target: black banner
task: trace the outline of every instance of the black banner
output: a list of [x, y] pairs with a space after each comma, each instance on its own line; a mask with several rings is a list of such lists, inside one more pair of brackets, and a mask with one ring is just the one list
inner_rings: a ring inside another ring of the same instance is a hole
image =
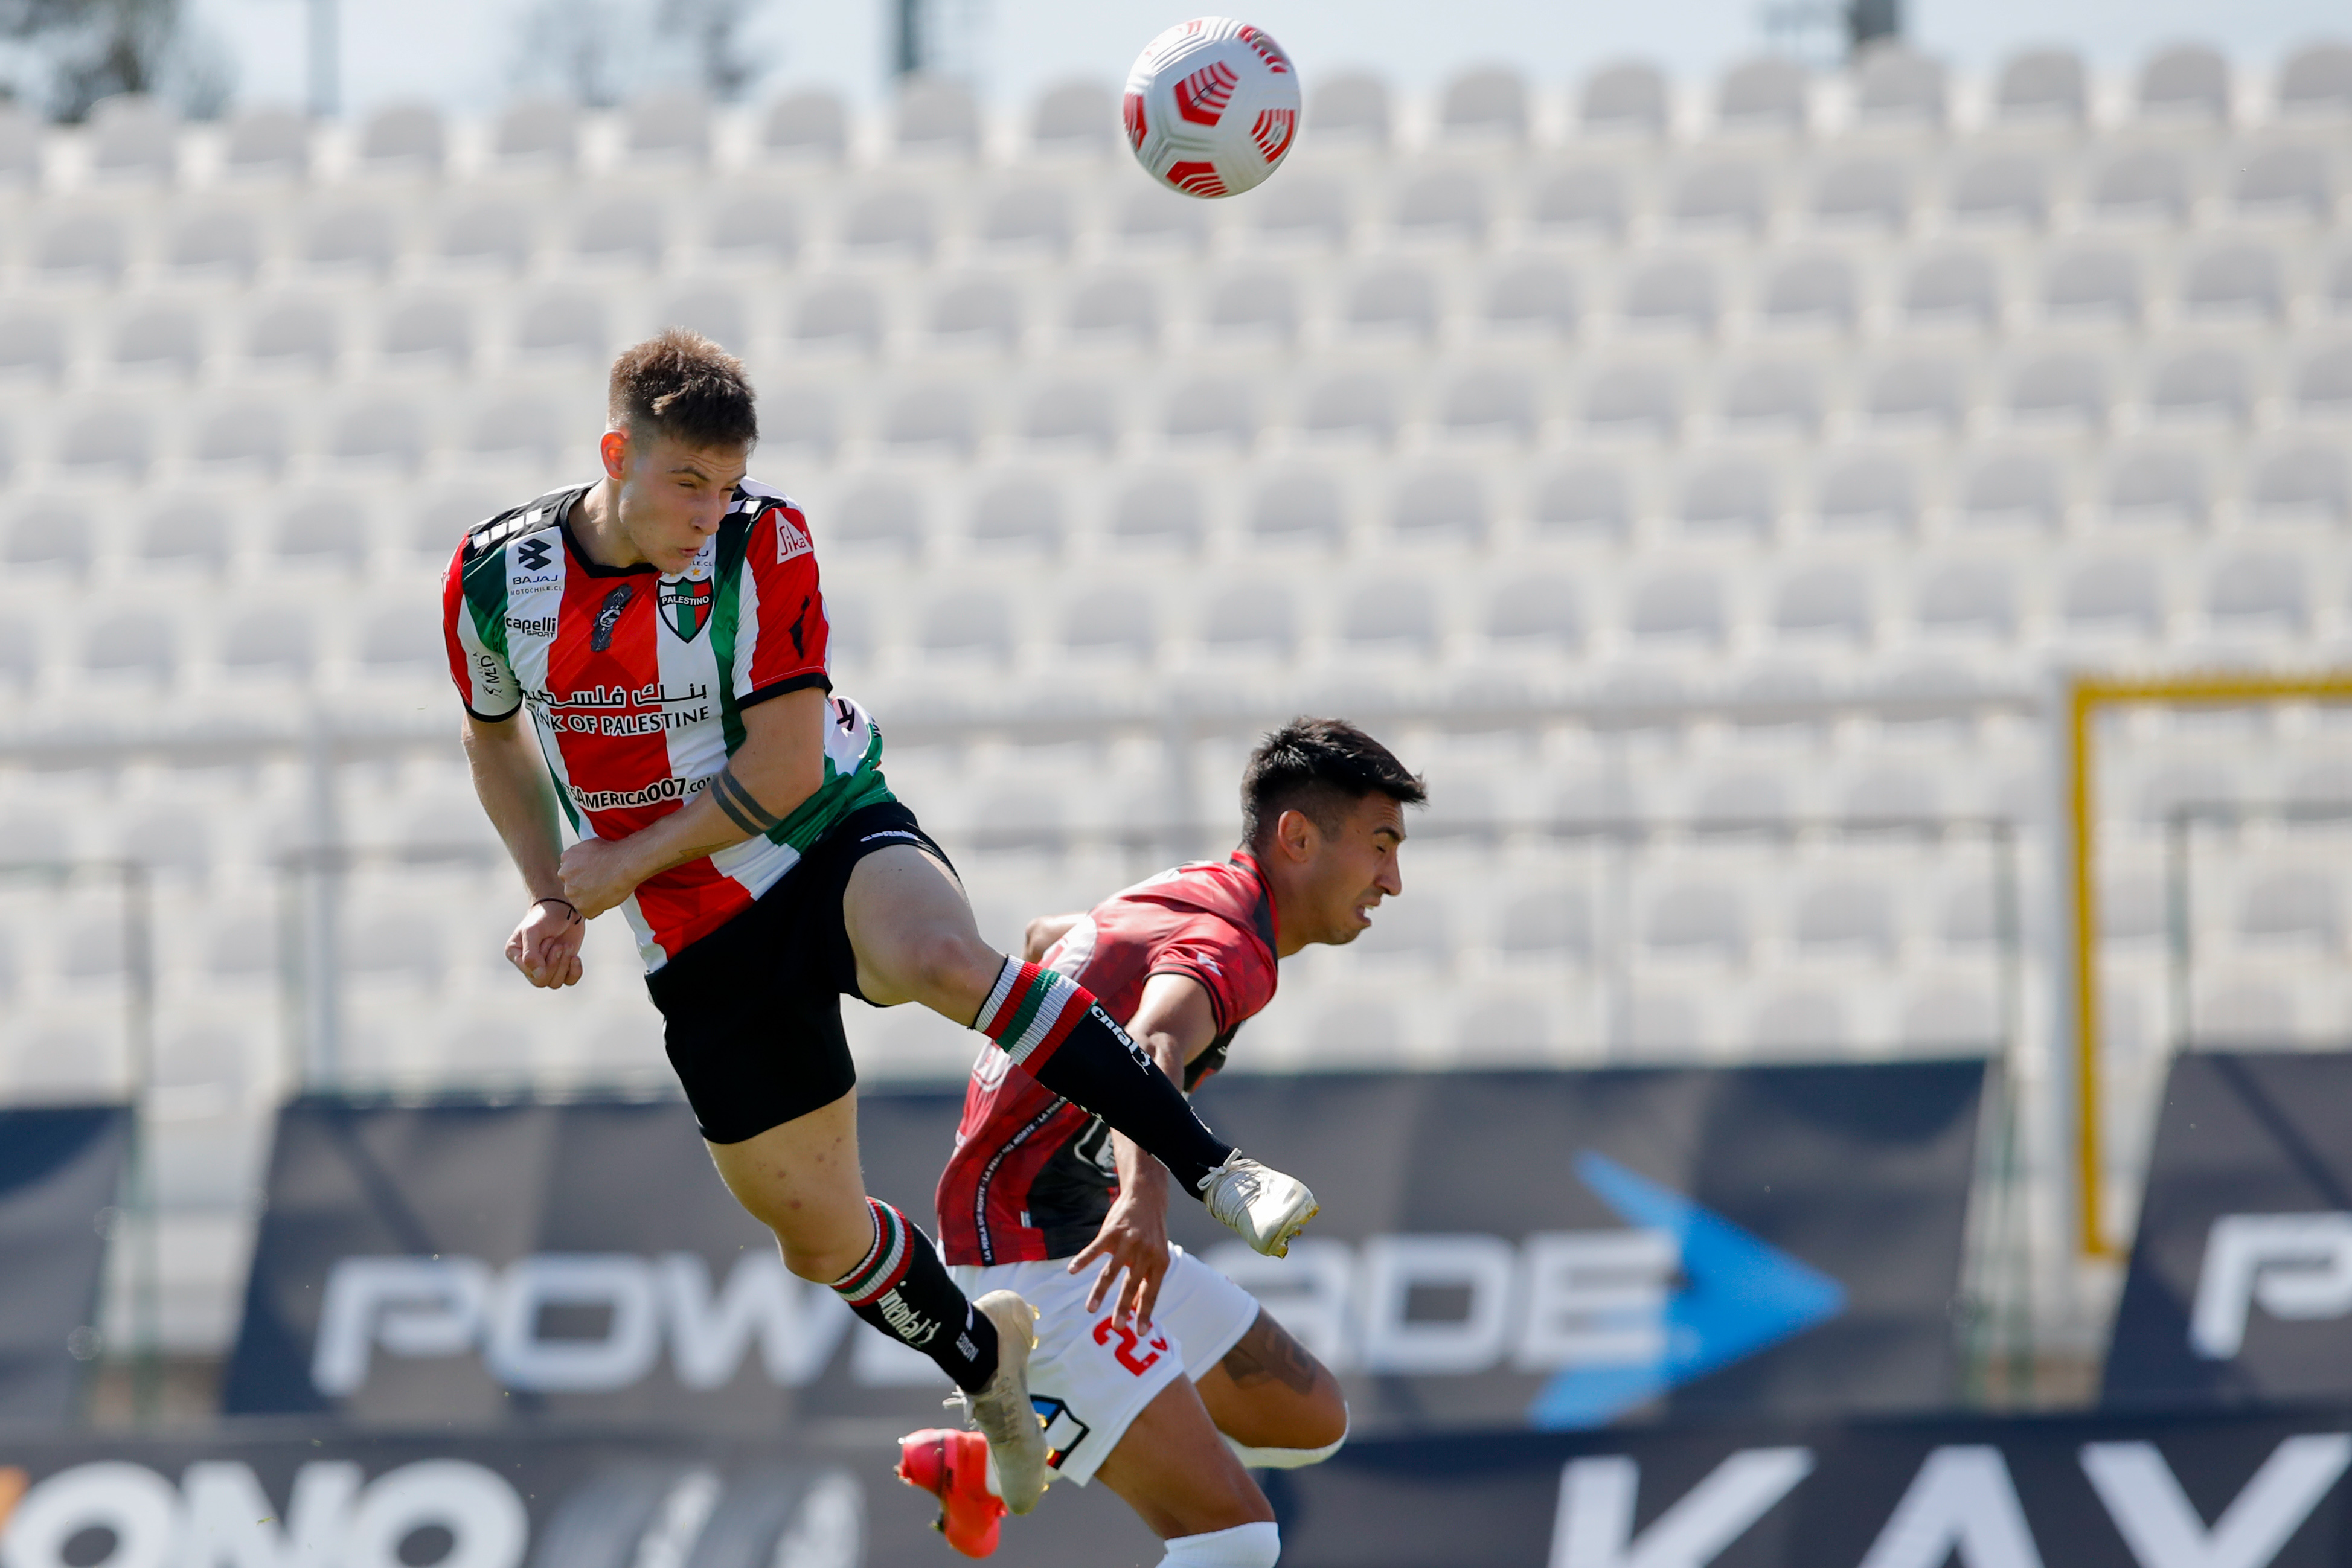
[[[1325, 1465], [1263, 1477], [1281, 1525], [1284, 1568], [2326, 1568], [2352, 1556], [2352, 1510], [2343, 1476], [2352, 1458], [2352, 1407], [2265, 1415], [1995, 1420], [1881, 1420], [1838, 1425], [1662, 1427], [1604, 1433], [1510, 1433], [1352, 1442]], [[931, 1500], [894, 1480], [889, 1442], [812, 1432], [756, 1444], [656, 1436], [370, 1436], [281, 1427], [269, 1436], [221, 1435], [187, 1440], [0, 1444], [0, 1560], [12, 1568], [944, 1568], [960, 1562], [929, 1529]], [[1055, 1487], [1032, 1516], [1005, 1521], [997, 1562], [1031, 1568], [1148, 1568], [1160, 1547], [1108, 1489]]]
[[[1802, 1415], [1940, 1407], [1952, 1394], [1952, 1326], [1983, 1064], [1971, 1061], [1868, 1067], [1227, 1077], [1203, 1091], [1203, 1110], [1226, 1135], [1310, 1181], [1325, 1211], [1286, 1262], [1257, 1259], [1188, 1204], [1173, 1216], [1176, 1239], [1234, 1275], [1342, 1375], [1360, 1432], [1512, 1425], [1574, 1428], [1689, 1412]], [[664, 1104], [395, 1106], [305, 1102], [284, 1113], [227, 1407], [240, 1413], [337, 1412], [364, 1422], [688, 1421], [699, 1431], [773, 1432], [787, 1418], [896, 1416], [929, 1425], [940, 1383], [929, 1363], [853, 1323], [830, 1292], [785, 1276], [766, 1237], [722, 1192], [682, 1106]], [[915, 1214], [927, 1214], [961, 1104], [957, 1092], [871, 1094], [861, 1106], [865, 1168], [874, 1191]]]
[[2172, 1064], [2154, 1145], [2138, 1231], [2106, 1368], [2105, 1396], [2109, 1406], [2223, 1404], [2352, 1397], [2352, 1057], [2341, 1053], [2184, 1053]]
[[0, 1109], [0, 1421], [53, 1425], [67, 1420], [74, 1410], [80, 1366], [68, 1350], [69, 1336], [94, 1324], [106, 1247], [101, 1212], [115, 1202], [131, 1131], [130, 1113], [118, 1106]]

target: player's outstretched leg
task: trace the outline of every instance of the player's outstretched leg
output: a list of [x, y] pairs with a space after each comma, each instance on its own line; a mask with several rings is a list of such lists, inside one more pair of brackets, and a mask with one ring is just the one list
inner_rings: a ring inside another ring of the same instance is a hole
[[943, 862], [914, 845], [895, 845], [866, 855], [853, 873], [843, 903], [844, 925], [855, 954], [858, 989], [866, 1000], [883, 1007], [915, 1000], [989, 1037], [1044, 1086], [1097, 1116], [1160, 1160], [1183, 1186], [1259, 1251], [1279, 1256], [1318, 1207], [1305, 1185], [1238, 1155], [1201, 1123], [1183, 1095], [1084, 988], [1057, 974], [1000, 954], [980, 938], [961, 887]]
[[1034, 1507], [1045, 1486], [1047, 1450], [1027, 1392], [1026, 1365], [1034, 1340], [1034, 1312], [1018, 1296], [999, 1290], [972, 1302], [947, 1272], [930, 1239], [896, 1207], [864, 1194], [856, 1145], [855, 1092], [750, 1139], [709, 1146], [722, 1178], [746, 1209], [776, 1233], [787, 1268], [802, 1278], [827, 1284], [865, 1323], [929, 1355], [956, 1385], [995, 1458], [1002, 1497], [1010, 1511], [1024, 1514]]

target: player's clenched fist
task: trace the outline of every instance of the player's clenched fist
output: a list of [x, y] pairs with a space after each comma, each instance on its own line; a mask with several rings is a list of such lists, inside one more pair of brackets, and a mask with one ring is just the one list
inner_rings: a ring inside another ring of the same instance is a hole
[[509, 936], [505, 950], [508, 959], [534, 986], [553, 989], [579, 983], [583, 974], [583, 964], [579, 955], [586, 925], [564, 899], [543, 899], [534, 904]]

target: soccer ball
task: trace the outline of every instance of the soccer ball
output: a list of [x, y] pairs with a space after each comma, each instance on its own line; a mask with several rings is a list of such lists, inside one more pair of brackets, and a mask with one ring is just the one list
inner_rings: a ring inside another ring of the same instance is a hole
[[1146, 47], [1127, 80], [1123, 100], [1124, 129], [1139, 161], [1154, 178], [1175, 191], [1197, 197], [1222, 197], [1250, 190], [1266, 179], [1284, 158], [1295, 139], [1301, 101], [1297, 75], [1288, 57], [1264, 30], [1227, 18], [1204, 16], [1171, 27]]

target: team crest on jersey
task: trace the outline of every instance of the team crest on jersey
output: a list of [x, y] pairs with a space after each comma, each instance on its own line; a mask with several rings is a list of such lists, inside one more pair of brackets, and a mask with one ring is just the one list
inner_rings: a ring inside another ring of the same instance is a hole
[[714, 601], [713, 583], [707, 578], [683, 579], [664, 582], [659, 589], [658, 606], [664, 618], [682, 641], [692, 642], [709, 622]]

